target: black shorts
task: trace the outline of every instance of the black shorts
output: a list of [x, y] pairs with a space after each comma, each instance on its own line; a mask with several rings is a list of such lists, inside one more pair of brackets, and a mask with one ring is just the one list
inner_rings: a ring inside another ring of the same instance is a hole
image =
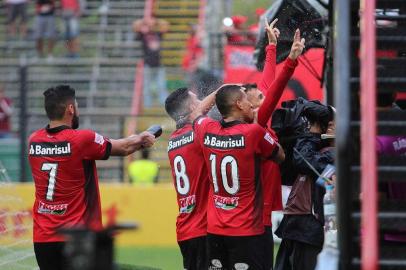
[[260, 270], [264, 270], [264, 254], [265, 248], [263, 235], [249, 236], [225, 236], [210, 234], [208, 234], [207, 239], [208, 239], [209, 263], [209, 270], [228, 270], [239, 269]]
[[184, 269], [190, 270], [194, 270], [207, 269], [208, 265], [207, 256], [207, 240], [206, 236], [202, 236], [183, 241], [179, 241], [178, 244], [180, 248], [183, 258], [183, 265]]
[[43, 243], [34, 243], [34, 249], [36, 257], [37, 262], [40, 270], [63, 270], [67, 269], [65, 263], [63, 255], [63, 250], [65, 243], [63, 242], [45, 242]]
[[273, 255], [274, 249], [274, 242], [272, 228], [271, 226], [265, 226], [264, 240], [265, 242], [265, 250], [264, 265], [266, 270], [272, 270], [273, 268], [273, 263], [274, 253]]

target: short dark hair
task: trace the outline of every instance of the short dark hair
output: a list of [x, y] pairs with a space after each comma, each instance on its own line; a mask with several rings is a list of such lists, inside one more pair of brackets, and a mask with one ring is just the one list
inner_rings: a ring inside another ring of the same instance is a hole
[[178, 121], [188, 113], [186, 105], [189, 100], [190, 97], [188, 88], [179, 88], [173, 92], [166, 98], [165, 103], [165, 109], [168, 115], [177, 122]]
[[255, 89], [257, 89], [257, 84], [255, 83], [251, 83], [253, 84], [247, 83], [249, 84], [245, 84], [241, 86], [245, 88], [244, 92], [247, 93], [252, 90]]
[[75, 98], [75, 90], [68, 85], [60, 85], [47, 89], [43, 94], [45, 97], [44, 104], [45, 110], [47, 115], [50, 120], [59, 120], [63, 118], [66, 108], [68, 104], [74, 102]]
[[217, 107], [222, 116], [224, 117], [228, 116], [232, 109], [232, 107], [236, 100], [240, 99], [242, 96], [241, 88], [243, 88], [239, 85], [227, 85], [222, 87], [221, 87], [216, 94], [216, 99], [215, 97]]

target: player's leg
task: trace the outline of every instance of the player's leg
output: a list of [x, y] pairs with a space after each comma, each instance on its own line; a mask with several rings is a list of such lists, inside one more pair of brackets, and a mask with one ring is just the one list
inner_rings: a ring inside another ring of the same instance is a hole
[[206, 236], [201, 236], [203, 237], [198, 237], [178, 242], [182, 254], [183, 260], [183, 265], [184, 269], [190, 270], [194, 270], [207, 269], [208, 265], [207, 258], [207, 253]]
[[274, 243], [272, 227], [270, 226], [265, 226], [265, 231], [264, 236], [265, 246], [264, 265], [266, 270], [271, 270], [273, 269], [274, 247]]
[[293, 250], [291, 258], [292, 264], [292, 270], [313, 270], [316, 268], [317, 262], [317, 257], [321, 250], [321, 249], [322, 248], [311, 245], [297, 241], [293, 241]]
[[209, 265], [208, 269], [211, 270], [227, 270], [231, 269], [228, 265], [228, 251], [226, 248], [225, 244], [225, 240], [226, 236], [216, 235], [212, 234], [208, 234], [207, 236], [208, 254], [208, 261]]
[[291, 262], [291, 257], [293, 246], [292, 241], [288, 239], [282, 239], [276, 258], [274, 270], [288, 270], [292, 269]]
[[63, 252], [64, 244], [63, 242], [49, 242], [47, 243], [34, 243], [34, 250], [37, 262], [40, 270], [61, 270], [65, 269], [64, 264]]
[[231, 269], [245, 269], [260, 270], [264, 269], [264, 252], [265, 248], [264, 235], [258, 235], [254, 236], [248, 236], [228, 237], [226, 240], [226, 245], [229, 252], [229, 264]]

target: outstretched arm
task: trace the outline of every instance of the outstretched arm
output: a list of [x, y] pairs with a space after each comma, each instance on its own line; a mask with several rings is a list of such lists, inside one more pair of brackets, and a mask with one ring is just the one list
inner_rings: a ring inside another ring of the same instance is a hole
[[265, 17], [265, 27], [267, 34], [269, 43], [265, 49], [266, 51], [266, 55], [264, 69], [262, 73], [261, 80], [258, 85], [258, 88], [262, 91], [264, 95], [267, 95], [267, 91], [271, 86], [275, 78], [276, 62], [276, 50], [277, 40], [279, 37], [280, 33], [278, 29], [274, 27], [278, 19], [276, 19], [269, 24]]
[[294, 39], [290, 53], [284, 65], [282, 72], [281, 72], [268, 90], [265, 99], [258, 112], [258, 124], [265, 127], [267, 123], [276, 107], [289, 80], [293, 74], [296, 67], [298, 63], [297, 59], [302, 52], [304, 47], [305, 40], [300, 37], [300, 32], [298, 28], [295, 33]]

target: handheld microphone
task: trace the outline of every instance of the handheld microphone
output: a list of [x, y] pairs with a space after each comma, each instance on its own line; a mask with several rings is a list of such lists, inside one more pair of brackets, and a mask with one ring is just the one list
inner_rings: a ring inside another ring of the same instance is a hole
[[145, 131], [149, 132], [155, 136], [155, 138], [157, 138], [161, 136], [162, 132], [162, 127], [159, 125], [153, 125], [151, 126]]

